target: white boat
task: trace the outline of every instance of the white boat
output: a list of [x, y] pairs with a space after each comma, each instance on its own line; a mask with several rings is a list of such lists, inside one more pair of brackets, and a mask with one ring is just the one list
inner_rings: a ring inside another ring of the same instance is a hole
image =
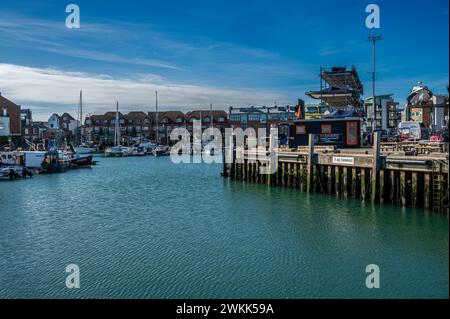
[[123, 157], [128, 156], [132, 154], [132, 149], [128, 147], [123, 146], [119, 144], [120, 134], [119, 119], [118, 102], [116, 102], [116, 113], [115, 126], [115, 130], [114, 147], [107, 148], [105, 151], [105, 156], [110, 157]]
[[154, 148], [152, 152], [153, 156], [157, 157], [166, 156], [170, 155], [170, 150], [168, 146], [159, 145], [155, 148]]
[[105, 155], [108, 157], [122, 157], [129, 156], [132, 154], [132, 150], [130, 150], [130, 148], [124, 146], [118, 145], [120, 146], [117, 146], [109, 148], [105, 151]]
[[84, 155], [91, 155], [95, 153], [96, 151], [96, 149], [91, 147], [83, 146], [74, 147], [77, 154]]

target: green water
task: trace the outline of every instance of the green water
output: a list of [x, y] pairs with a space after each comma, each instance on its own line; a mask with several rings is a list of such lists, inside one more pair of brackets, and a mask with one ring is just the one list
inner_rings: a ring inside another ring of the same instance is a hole
[[[449, 272], [448, 218], [416, 210], [404, 210], [393, 207], [383, 207], [321, 195], [307, 195], [291, 190], [230, 181], [220, 177], [220, 165], [173, 165], [168, 158], [145, 158], [100, 159], [100, 164], [92, 169], [77, 170], [58, 175], [40, 175], [27, 180], [0, 183], [0, 298], [306, 298], [408, 298], [429, 297], [448, 298]], [[381, 289], [366, 289], [365, 266], [376, 263], [380, 268]], [[67, 289], [65, 267], [72, 262], [80, 266], [81, 289]]]

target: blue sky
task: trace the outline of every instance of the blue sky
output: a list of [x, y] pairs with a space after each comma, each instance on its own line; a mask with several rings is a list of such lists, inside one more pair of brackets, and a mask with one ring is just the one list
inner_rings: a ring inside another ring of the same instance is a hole
[[[421, 80], [437, 93], [445, 93], [449, 76], [449, 9], [447, 0], [435, 0], [426, 5], [421, 1], [362, 1], [352, 0], [318, 1], [94, 1], [74, 1], [81, 9], [81, 29], [65, 29], [65, 6], [72, 2], [59, 0], [25, 1], [2, 0], [0, 12], [0, 92], [25, 107], [32, 107], [35, 117], [43, 119], [53, 112], [75, 112], [79, 90], [83, 89], [88, 111], [94, 113], [103, 112], [112, 108], [117, 98], [123, 111], [141, 109], [151, 111], [154, 107], [154, 90], [160, 91], [161, 108], [185, 110], [207, 108], [210, 102], [218, 109], [230, 106], [286, 104], [294, 104], [297, 98], [305, 98], [304, 91], [319, 88], [319, 66], [356, 66], [364, 83], [367, 95], [371, 95], [371, 44], [365, 41], [369, 34], [380, 33], [384, 39], [378, 45], [378, 93], [392, 93], [403, 104], [411, 86]], [[371, 3], [377, 3], [381, 9], [381, 28], [375, 32], [365, 28], [365, 6]]]

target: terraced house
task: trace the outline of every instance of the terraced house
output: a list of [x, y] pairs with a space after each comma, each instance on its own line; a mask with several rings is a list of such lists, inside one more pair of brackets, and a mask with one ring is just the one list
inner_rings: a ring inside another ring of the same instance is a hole
[[[183, 127], [192, 132], [193, 126], [193, 121], [201, 119], [203, 128], [213, 125], [223, 131], [228, 122], [228, 116], [226, 112], [221, 110], [198, 110], [185, 113], [178, 111], [174, 111], [150, 112], [146, 113], [141, 111], [130, 112], [126, 114], [119, 113], [119, 123], [121, 139], [124, 142], [133, 142], [144, 139], [164, 143], [170, 144], [170, 134], [174, 128]], [[85, 135], [93, 141], [101, 143], [105, 145], [113, 143], [116, 116], [116, 112], [108, 112], [102, 115], [93, 115], [86, 117], [84, 125]]]

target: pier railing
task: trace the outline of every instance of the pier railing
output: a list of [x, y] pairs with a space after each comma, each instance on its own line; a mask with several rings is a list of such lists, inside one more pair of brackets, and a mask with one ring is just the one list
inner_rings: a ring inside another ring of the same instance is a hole
[[[234, 152], [232, 163], [224, 163], [223, 176], [237, 181], [257, 183], [275, 187], [286, 187], [305, 192], [316, 192], [373, 202], [408, 207], [423, 208], [438, 213], [449, 213], [448, 197], [449, 185], [449, 164], [448, 153], [438, 152], [419, 152], [414, 155], [408, 155], [404, 152], [383, 151], [380, 141], [376, 137], [374, 147], [365, 149], [335, 149], [331, 147], [314, 146], [312, 134], [308, 146], [297, 149], [275, 149], [277, 161], [277, 170], [272, 174], [261, 174], [260, 168], [268, 165], [270, 157], [263, 155], [268, 155], [268, 150], [256, 149], [250, 149], [243, 152], [243, 156], [238, 161]], [[448, 144], [441, 149], [448, 148]]]

